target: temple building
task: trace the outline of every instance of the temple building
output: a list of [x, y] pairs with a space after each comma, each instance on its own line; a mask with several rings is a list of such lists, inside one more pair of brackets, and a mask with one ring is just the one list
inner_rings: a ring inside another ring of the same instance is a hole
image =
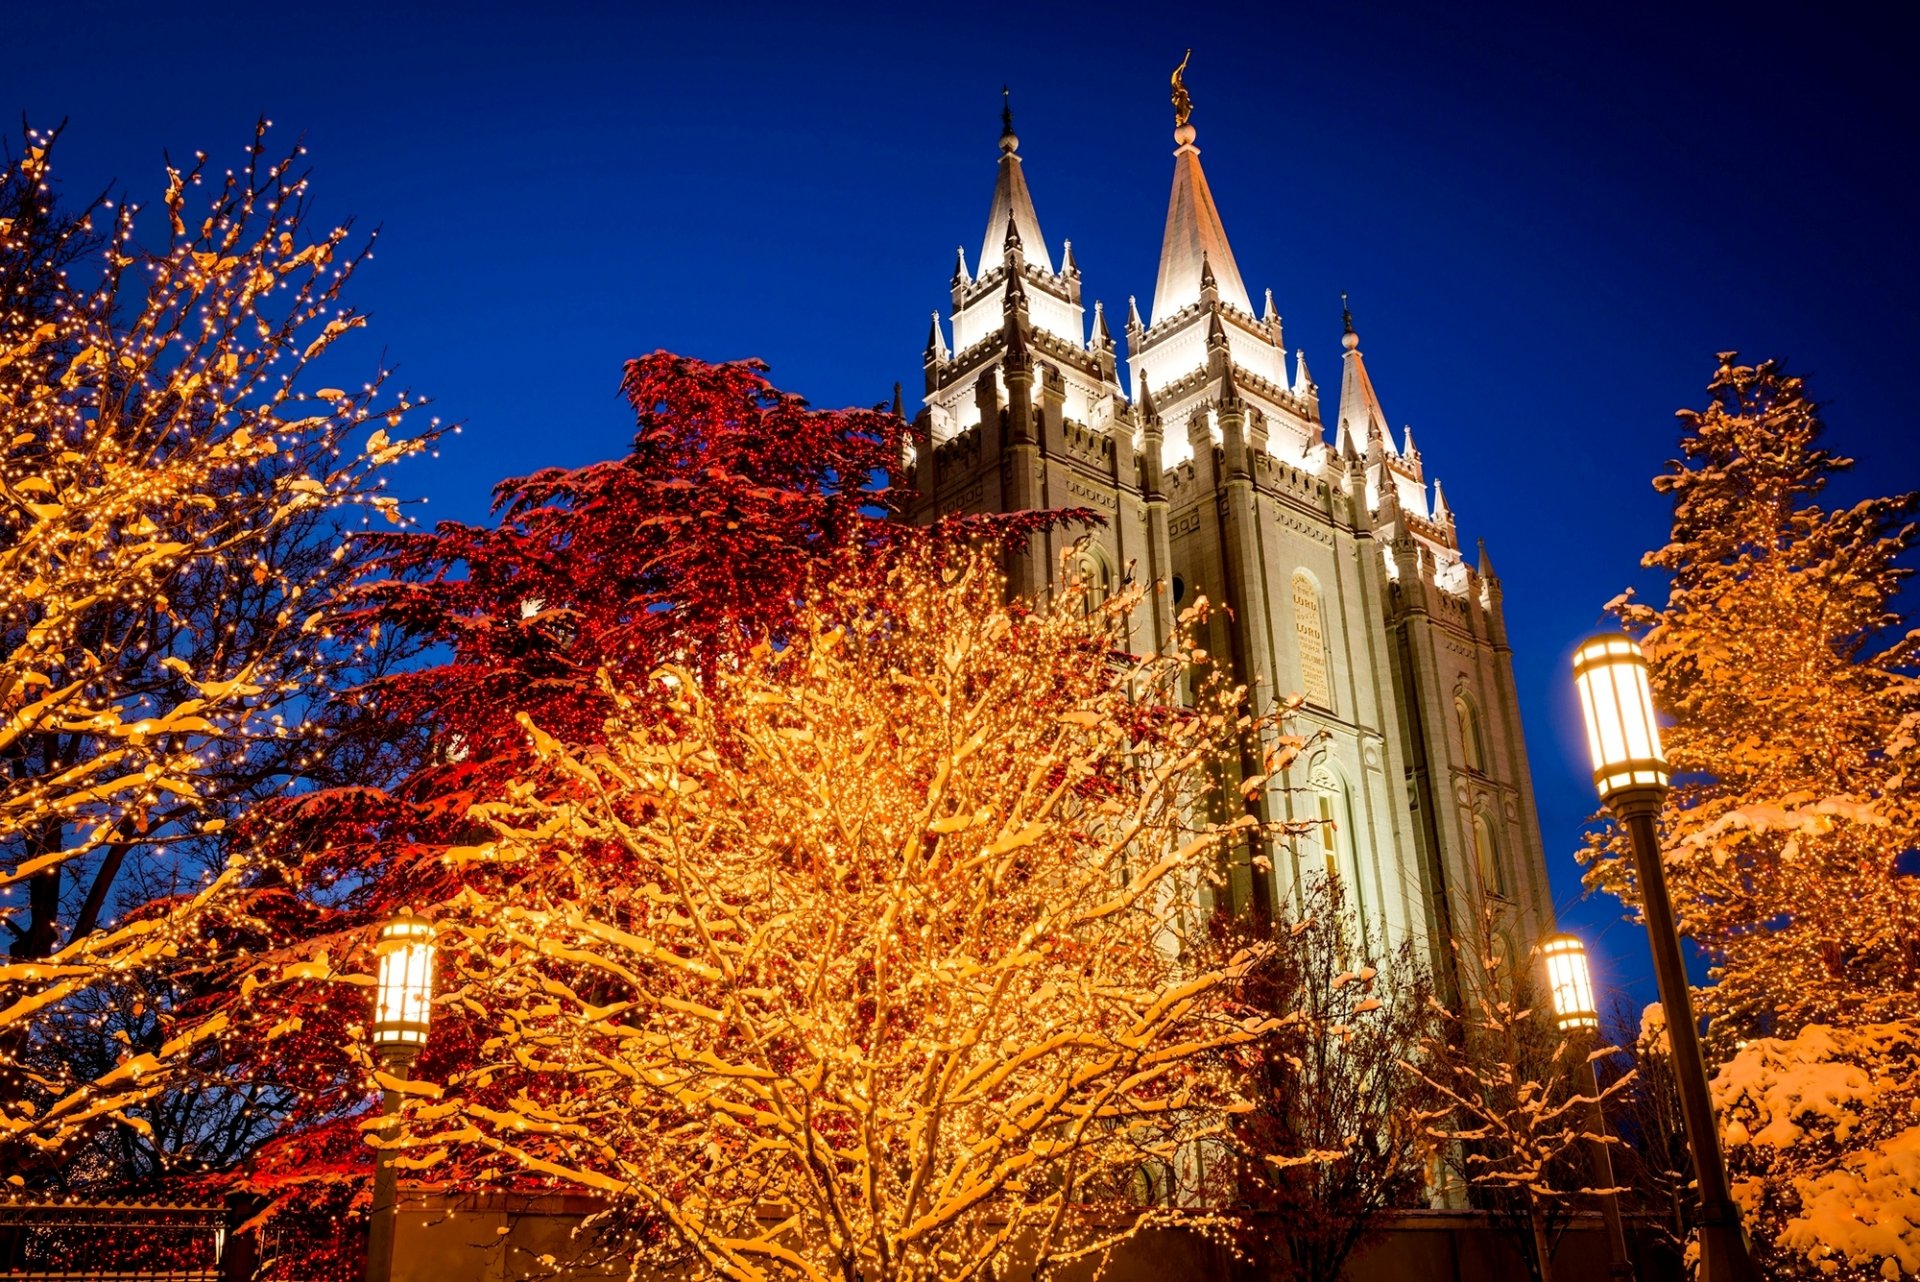
[[1462, 553], [1456, 517], [1407, 429], [1397, 438], [1384, 413], [1349, 313], [1345, 316], [1338, 395], [1330, 425], [1304, 349], [1289, 354], [1271, 290], [1255, 308], [1203, 169], [1187, 91], [1175, 72], [1173, 174], [1158, 271], [1146, 312], [1132, 297], [1116, 322], [1096, 300], [1089, 313], [1070, 240], [1055, 253], [1044, 236], [1008, 111], [984, 236], [971, 264], [964, 246], [953, 271], [949, 314], [935, 313], [925, 353], [925, 401], [913, 424], [910, 467], [922, 521], [953, 513], [1085, 508], [1104, 515], [1103, 526], [1056, 530], [1010, 566], [1016, 592], [1059, 589], [1068, 573], [1091, 595], [1130, 579], [1163, 586], [1128, 621], [1128, 648], [1142, 652], [1166, 643], [1178, 612], [1202, 594], [1215, 605], [1201, 643], [1231, 665], [1262, 711], [1295, 693], [1304, 699], [1290, 729], [1312, 740], [1290, 777], [1257, 799], [1266, 816], [1309, 826], [1275, 850], [1242, 850], [1228, 872], [1234, 901], [1289, 913], [1307, 879], [1337, 869], [1350, 901], [1381, 942], [1423, 935], [1438, 973], [1450, 973], [1448, 939], [1467, 935], [1490, 903], [1508, 940], [1530, 941], [1552, 922], [1552, 908], [1497, 579], [1483, 544], [1472, 564]]

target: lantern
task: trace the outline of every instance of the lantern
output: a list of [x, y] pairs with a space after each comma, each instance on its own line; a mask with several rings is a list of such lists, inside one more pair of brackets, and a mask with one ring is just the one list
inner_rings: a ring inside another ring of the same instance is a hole
[[1635, 790], [1665, 791], [1669, 777], [1655, 719], [1645, 658], [1636, 642], [1623, 634], [1611, 634], [1591, 638], [1574, 655], [1574, 674], [1585, 723], [1597, 790], [1605, 803], [1618, 794]]
[[1597, 1029], [1599, 1021], [1584, 944], [1575, 936], [1563, 933], [1550, 936], [1541, 942], [1540, 951], [1545, 961], [1550, 995], [1557, 1025], [1563, 1031]]
[[431, 923], [407, 910], [382, 926], [375, 948], [378, 966], [372, 1038], [377, 1049], [419, 1048], [426, 1040], [430, 1019], [436, 950]]

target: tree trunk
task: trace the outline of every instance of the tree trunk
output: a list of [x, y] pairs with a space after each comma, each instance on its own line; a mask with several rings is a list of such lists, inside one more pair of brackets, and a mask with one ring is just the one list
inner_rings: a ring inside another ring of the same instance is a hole
[[1529, 1199], [1528, 1214], [1534, 1253], [1537, 1267], [1535, 1275], [1539, 1282], [1552, 1282], [1552, 1250], [1544, 1218], [1536, 1201]]

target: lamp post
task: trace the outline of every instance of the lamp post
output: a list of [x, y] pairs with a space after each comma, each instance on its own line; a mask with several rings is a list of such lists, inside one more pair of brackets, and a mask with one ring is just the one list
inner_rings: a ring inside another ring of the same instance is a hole
[[[380, 929], [375, 949], [378, 965], [372, 1032], [373, 1050], [382, 1070], [392, 1078], [404, 1080], [428, 1035], [435, 964], [432, 923], [405, 910]], [[389, 1088], [382, 1091], [382, 1146], [377, 1150], [365, 1282], [388, 1282], [392, 1268], [398, 1182], [391, 1149], [384, 1146], [395, 1138], [401, 1093]]]
[[1609, 1190], [1601, 1195], [1601, 1208], [1608, 1235], [1610, 1256], [1609, 1277], [1630, 1281], [1636, 1277], [1629, 1253], [1616, 1194], [1605, 1119], [1596, 1074], [1589, 1054], [1591, 1037], [1600, 1023], [1583, 942], [1573, 935], [1562, 933], [1546, 937], [1539, 947], [1546, 966], [1549, 991], [1558, 1028], [1567, 1035], [1575, 1061], [1576, 1084], [1592, 1100], [1589, 1119], [1591, 1176], [1597, 1188]]
[[1574, 673], [1594, 767], [1593, 778], [1602, 801], [1629, 833], [1658, 986], [1671, 1040], [1672, 1061], [1700, 1199], [1698, 1218], [1700, 1282], [1759, 1282], [1729, 1188], [1673, 911], [1666, 885], [1655, 825], [1668, 789], [1669, 775], [1655, 719], [1645, 657], [1633, 639], [1619, 633], [1590, 638], [1574, 655]]

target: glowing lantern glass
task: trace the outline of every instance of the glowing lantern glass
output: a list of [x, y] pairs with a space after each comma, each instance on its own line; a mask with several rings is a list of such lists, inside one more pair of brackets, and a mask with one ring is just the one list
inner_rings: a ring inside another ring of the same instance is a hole
[[431, 922], [405, 911], [382, 927], [375, 948], [378, 964], [373, 1031], [374, 1044], [380, 1048], [419, 1047], [425, 1042], [430, 1020], [436, 952]]
[[1584, 643], [1574, 655], [1574, 673], [1594, 768], [1594, 782], [1603, 801], [1610, 801], [1616, 794], [1635, 789], [1665, 789], [1670, 775], [1661, 746], [1649, 685], [1646, 660], [1637, 643], [1623, 634], [1597, 636]]
[[1556, 934], [1545, 939], [1541, 945], [1556, 1022], [1561, 1031], [1597, 1029], [1599, 1021], [1584, 944], [1576, 937], [1568, 934]]

